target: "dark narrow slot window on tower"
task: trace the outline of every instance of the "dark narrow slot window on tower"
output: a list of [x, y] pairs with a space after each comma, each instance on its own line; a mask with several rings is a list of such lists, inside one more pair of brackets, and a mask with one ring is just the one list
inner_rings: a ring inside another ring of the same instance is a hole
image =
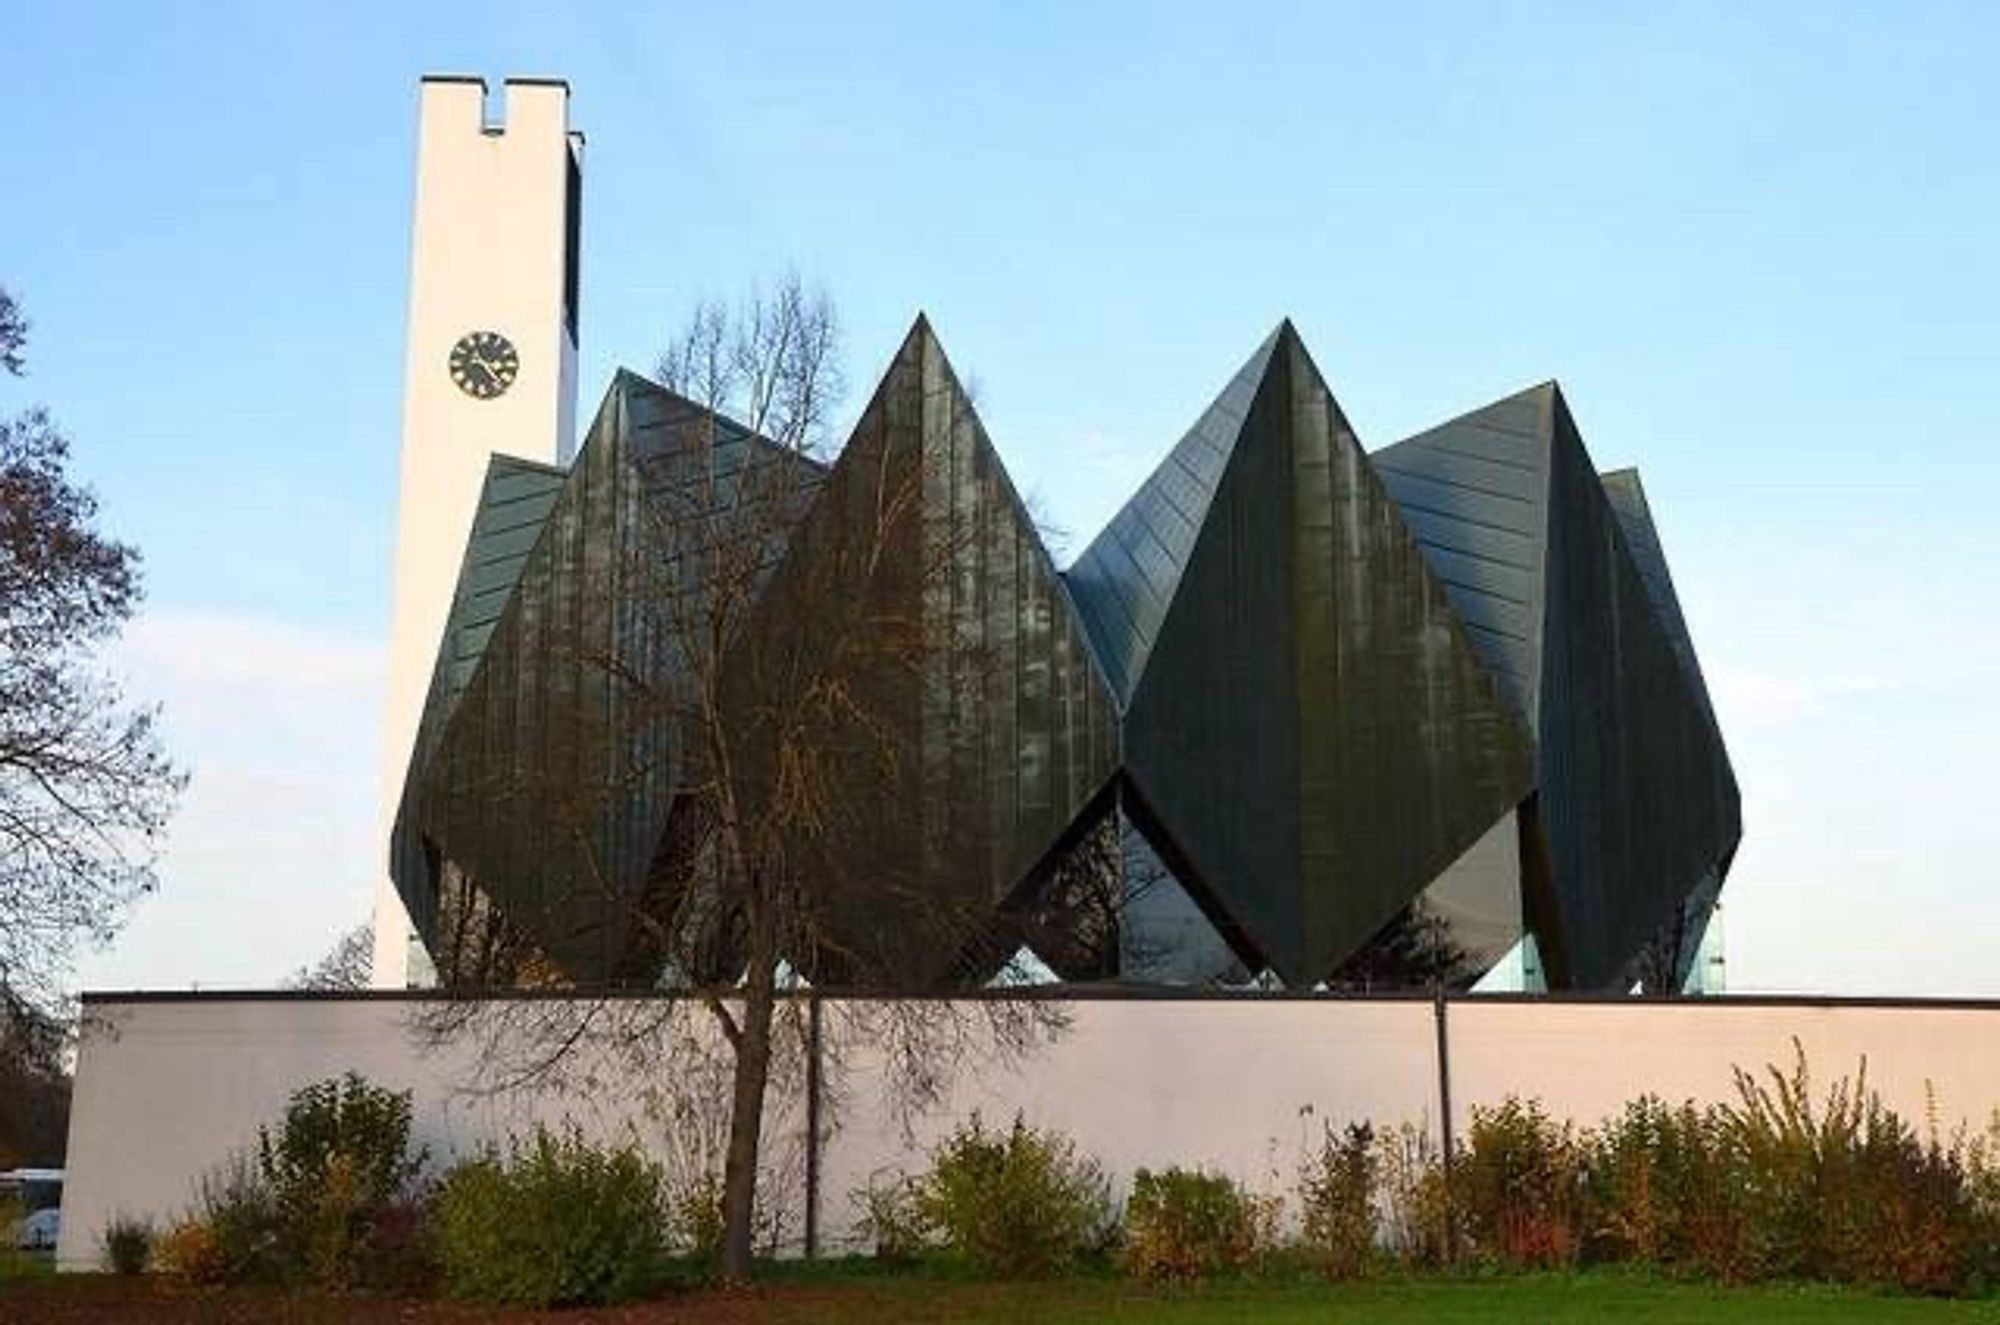
[[566, 328], [573, 345], [578, 341], [577, 325], [579, 285], [581, 185], [579, 165], [573, 149], [567, 155], [565, 222], [564, 314]]

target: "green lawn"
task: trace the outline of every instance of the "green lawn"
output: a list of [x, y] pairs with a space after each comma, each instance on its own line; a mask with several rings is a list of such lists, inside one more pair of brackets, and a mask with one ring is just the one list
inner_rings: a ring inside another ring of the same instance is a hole
[[1112, 1279], [1087, 1279], [1035, 1285], [999, 1285], [911, 1279], [848, 1279], [849, 1301], [840, 1294], [797, 1303], [797, 1315], [780, 1298], [769, 1303], [774, 1321], [825, 1320], [867, 1325], [926, 1321], [1185, 1322], [1314, 1322], [1318, 1325], [1521, 1321], [1594, 1323], [1741, 1322], [1768, 1325], [1804, 1323], [2000, 1322], [2000, 1301], [1953, 1302], [1869, 1295], [1813, 1286], [1726, 1289], [1626, 1275], [1585, 1274], [1569, 1276], [1382, 1280], [1350, 1284], [1230, 1284], [1175, 1290], [1143, 1287]]
[[1383, 1279], [1351, 1284], [1241, 1282], [1175, 1290], [1145, 1287], [1106, 1276], [1040, 1284], [999, 1284], [921, 1273], [891, 1275], [858, 1266], [774, 1267], [756, 1289], [738, 1292], [678, 1290], [653, 1301], [614, 1308], [553, 1313], [505, 1312], [464, 1304], [284, 1295], [271, 1290], [195, 1291], [155, 1276], [129, 1281], [106, 1276], [39, 1276], [0, 1283], [0, 1319], [9, 1322], [355, 1322], [387, 1319], [438, 1323], [531, 1320], [629, 1325], [671, 1321], [699, 1325], [900, 1325], [905, 1322], [1231, 1322], [1396, 1325], [1438, 1322], [1612, 1322], [1623, 1325], [1675, 1322], [1768, 1325], [1839, 1323], [2000, 1322], [2000, 1299], [1957, 1302], [1890, 1297], [1816, 1287], [1719, 1288], [1617, 1273], [1479, 1278]]

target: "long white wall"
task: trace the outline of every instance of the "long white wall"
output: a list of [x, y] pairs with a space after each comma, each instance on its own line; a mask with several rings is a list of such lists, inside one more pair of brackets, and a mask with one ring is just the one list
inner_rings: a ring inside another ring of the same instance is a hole
[[[826, 1001], [825, 1033], [840, 1062], [830, 1074], [832, 1124], [820, 1154], [822, 1245], [839, 1249], [852, 1236], [856, 1196], [873, 1178], [920, 1164], [926, 1147], [974, 1110], [1001, 1126], [1015, 1115], [1065, 1131], [1120, 1179], [1141, 1165], [1204, 1164], [1271, 1192], [1291, 1186], [1302, 1147], [1326, 1123], [1411, 1121], [1435, 1129], [1439, 1111], [1438, 1033], [1432, 1005], [1423, 999], [1088, 999], [1063, 1004], [1068, 1028], [1022, 1058], [993, 1057], [981, 1014], [961, 1009], [952, 1034], [968, 1046], [931, 1109], [912, 1115], [898, 1105], [910, 1084], [883, 1043], [883, 1006]], [[432, 1003], [405, 997], [324, 998], [199, 995], [88, 1001], [78, 1064], [59, 1262], [68, 1269], [95, 1265], [98, 1234], [114, 1212], [168, 1219], [191, 1206], [201, 1174], [253, 1139], [300, 1085], [351, 1070], [414, 1095], [417, 1135], [438, 1162], [550, 1122], [605, 1135], [634, 1135], [673, 1166], [716, 1151], [715, 1118], [672, 1120], [675, 1091], [699, 1076], [682, 1050], [668, 1069], [645, 1069], [609, 1051], [588, 1068], [535, 1091], [479, 1093], [481, 1053], [471, 1036], [439, 1045], [415, 1029]], [[1732, 1068], [1791, 1064], [1796, 1039], [1822, 1087], [1866, 1058], [1870, 1082], [1907, 1117], [1921, 1121], [1934, 1100], [1940, 1126], [1981, 1125], [2000, 1107], [2000, 1005], [1733, 1000], [1680, 1003], [1456, 999], [1448, 1005], [1446, 1027], [1454, 1118], [1515, 1093], [1592, 1124], [1638, 1093], [1704, 1101], [1733, 1097]], [[776, 1168], [765, 1193], [785, 1244], [797, 1244], [804, 1213], [802, 1074], [781, 1072], [767, 1125]], [[707, 1035], [700, 1012], [690, 1009], [693, 1042]], [[628, 1019], [658, 1005], [628, 1004]]]

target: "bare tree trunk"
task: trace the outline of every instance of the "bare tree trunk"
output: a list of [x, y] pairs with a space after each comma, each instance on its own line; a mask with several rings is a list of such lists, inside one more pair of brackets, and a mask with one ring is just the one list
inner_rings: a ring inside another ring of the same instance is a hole
[[764, 1098], [768, 1081], [776, 994], [776, 928], [768, 899], [754, 899], [751, 905], [748, 970], [742, 1016], [735, 1045], [732, 1108], [724, 1171], [723, 1228], [720, 1271], [725, 1282], [740, 1283], [749, 1279], [752, 1257], [754, 1203]]

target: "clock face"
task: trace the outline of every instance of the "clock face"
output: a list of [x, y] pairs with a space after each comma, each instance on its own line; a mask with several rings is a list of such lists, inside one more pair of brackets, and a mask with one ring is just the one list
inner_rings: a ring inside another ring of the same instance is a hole
[[449, 358], [450, 375], [459, 388], [477, 400], [493, 399], [505, 392], [518, 375], [519, 363], [516, 348], [503, 336], [493, 331], [474, 331], [465, 335], [454, 345]]

